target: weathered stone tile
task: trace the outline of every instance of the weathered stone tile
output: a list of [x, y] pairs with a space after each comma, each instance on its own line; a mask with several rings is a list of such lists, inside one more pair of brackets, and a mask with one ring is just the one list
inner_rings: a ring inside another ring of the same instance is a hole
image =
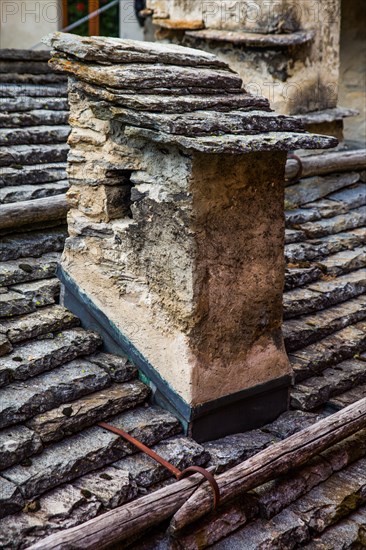
[[303, 410], [311, 410], [327, 402], [331, 396], [339, 394], [351, 389], [359, 384], [366, 382], [366, 370], [365, 366], [362, 362], [355, 360], [350, 360], [338, 364], [336, 368], [324, 370], [321, 376], [310, 378], [303, 382], [296, 385], [291, 392], [291, 406], [295, 408], [299, 408]]
[[320, 310], [325, 309], [338, 304], [365, 293], [366, 287], [366, 278], [364, 270], [361, 269], [356, 272], [341, 276], [331, 280], [324, 278], [320, 282], [313, 283], [303, 288], [299, 288], [286, 292], [283, 297], [284, 309], [284, 318], [289, 319], [294, 317], [301, 316]]
[[61, 366], [49, 372], [37, 376], [28, 381], [13, 383], [0, 390], [0, 427], [15, 424], [66, 402], [72, 401], [92, 392], [103, 389], [111, 383], [110, 378], [103, 370], [86, 360], [79, 359]]
[[54, 304], [60, 293], [60, 281], [56, 278], [24, 283], [10, 287], [10, 290], [20, 294], [27, 299], [31, 300], [36, 307], [40, 307]]
[[304, 178], [298, 183], [290, 186], [286, 188], [286, 200], [290, 203], [296, 205], [302, 205], [326, 196], [338, 190], [354, 184], [360, 180], [358, 172], [349, 172], [351, 173], [333, 174], [325, 176], [319, 176]]
[[[78, 434], [46, 447], [41, 454], [33, 457], [31, 466], [25, 466], [18, 465], [2, 472], [3, 477], [19, 486], [25, 498], [33, 498], [52, 488], [112, 463], [136, 450], [116, 435], [99, 427], [92, 427]], [[115, 426], [120, 427], [149, 446], [176, 433], [181, 429], [177, 420], [169, 414], [159, 409], [139, 407], [111, 419], [110, 423]]]
[[[0, 476], [0, 518], [1, 518], [7, 515], [12, 514], [22, 509], [24, 504], [24, 500], [19, 489], [16, 485]], [[0, 543], [1, 541], [1, 533], [2, 529], [0, 529]]]
[[79, 356], [94, 352], [101, 343], [99, 335], [90, 331], [85, 331], [81, 329], [71, 329], [55, 335], [53, 339], [39, 340], [17, 346], [12, 353], [4, 358], [0, 358], [0, 374], [5, 373], [9, 375], [10, 379], [19, 380], [24, 380], [45, 371], [50, 370]]
[[365, 225], [366, 221], [366, 211], [364, 207], [360, 207], [353, 210], [346, 216], [342, 214], [328, 219], [324, 219], [314, 222], [308, 222], [300, 225], [299, 229], [305, 233], [308, 238], [320, 238], [327, 235], [338, 233]]
[[280, 439], [285, 439], [298, 432], [313, 425], [320, 420], [320, 416], [312, 413], [304, 412], [294, 410], [296, 411], [288, 411], [282, 414], [273, 422], [264, 426], [263, 431], [267, 432]]
[[366, 267], [366, 248], [357, 248], [356, 249], [347, 251], [343, 251], [328, 257], [324, 259], [322, 259], [321, 264], [325, 268], [328, 275], [335, 275], [337, 276], [354, 270]]
[[[189, 466], [194, 465], [204, 466], [210, 460], [210, 455], [205, 448], [187, 437], [180, 437], [166, 440], [159, 443], [153, 447], [154, 451], [168, 461], [181, 470], [183, 470]], [[147, 488], [172, 476], [168, 471], [155, 461], [143, 453], [140, 453], [131, 457], [126, 457], [114, 463], [114, 467], [130, 473], [135, 483], [141, 487]]]
[[332, 335], [325, 338], [319, 342], [308, 346], [301, 350], [295, 352], [289, 356], [294, 371], [295, 381], [299, 382], [314, 375], [319, 374], [328, 367], [331, 367], [342, 361], [352, 358], [356, 354], [365, 350], [366, 344], [366, 332], [356, 325], [341, 330]]
[[2, 470], [20, 462], [24, 459], [42, 450], [42, 444], [38, 435], [24, 426], [13, 426], [15, 427], [0, 430], [0, 469]]
[[285, 243], [288, 244], [299, 242], [300, 242], [306, 239], [306, 236], [304, 232], [299, 230], [291, 229], [286, 229], [285, 236]]
[[45, 183], [37, 185], [26, 185], [8, 186], [4, 188], [0, 188], [0, 204], [7, 204], [21, 201], [25, 201], [54, 196], [65, 193], [68, 189], [68, 180], [62, 180], [62, 181], [51, 183]]
[[311, 315], [305, 315], [299, 318], [285, 321], [283, 325], [283, 332], [285, 340], [286, 350], [290, 352], [310, 344], [327, 336], [351, 324], [353, 324], [366, 318], [366, 295], [350, 300], [342, 304]]
[[0, 243], [0, 261], [15, 260], [21, 258], [27, 258], [32, 256], [37, 258], [47, 253], [54, 252], [61, 252], [64, 246], [64, 242], [67, 235], [65, 228], [57, 228], [44, 232], [40, 231], [38, 232], [26, 233], [3, 237]]
[[76, 327], [80, 324], [80, 320], [64, 307], [57, 305], [50, 307], [45, 307], [27, 315], [7, 320], [0, 321], [0, 333], [6, 334], [10, 342], [14, 344], [33, 339], [44, 334], [47, 334]]
[[253, 430], [248, 432], [231, 435], [225, 437], [217, 440], [205, 443], [203, 445], [206, 451], [211, 455], [211, 459], [209, 465], [217, 466], [217, 471], [220, 472], [229, 468], [252, 456], [272, 444], [276, 442], [277, 438], [271, 434], [265, 433], [260, 430]]
[[283, 549], [290, 550], [309, 540], [309, 532], [305, 523], [294, 513], [288, 510], [285, 510], [270, 520], [259, 519], [246, 526], [225, 539], [211, 546], [215, 550], [252, 550]]
[[127, 381], [136, 376], [137, 370], [135, 366], [129, 361], [127, 357], [119, 356], [111, 354], [101, 353], [97, 353], [97, 354], [89, 356], [88, 360], [96, 364], [100, 367], [104, 369], [114, 381], [119, 382], [123, 382]]
[[319, 280], [323, 275], [322, 270], [318, 266], [302, 267], [291, 267], [297, 264], [289, 264], [286, 269], [285, 278], [285, 291], [304, 286], [315, 281]]
[[36, 307], [31, 297], [25, 296], [14, 291], [8, 291], [10, 292], [0, 293], [0, 317], [10, 317], [18, 315], [21, 315], [32, 312], [36, 309]]
[[60, 258], [59, 253], [56, 252], [43, 255], [40, 259], [30, 258], [23, 258], [23, 260], [17, 261], [11, 260], [0, 263], [0, 285], [7, 286], [21, 283], [33, 280], [38, 280], [53, 277], [55, 274], [56, 268]]
[[13, 348], [11, 343], [8, 339], [4, 333], [2, 333], [2, 327], [0, 323], [0, 357], [5, 355], [11, 352]]
[[290, 228], [299, 224], [317, 220], [321, 219], [321, 215], [319, 211], [315, 208], [288, 208], [293, 204], [285, 200], [285, 213], [286, 227]]
[[129, 471], [110, 467], [103, 469], [81, 477], [73, 482], [73, 486], [79, 489], [84, 496], [93, 495], [102, 503], [105, 508], [114, 508], [123, 504], [136, 497], [138, 493], [138, 488]]
[[146, 399], [150, 392], [148, 387], [138, 381], [135, 381], [119, 385], [115, 384], [102, 391], [97, 391], [78, 400], [70, 402], [65, 402], [59, 407], [36, 416], [27, 422], [27, 426], [39, 434], [43, 442], [48, 443], [60, 440], [67, 436], [80, 431], [84, 428], [109, 417], [120, 413], [127, 409], [140, 404]]
[[65, 163], [57, 163], [53, 164], [46, 164], [23, 166], [21, 170], [10, 167], [3, 167], [2, 170], [0, 180], [0, 188], [17, 185], [25, 185], [47, 183], [64, 180], [67, 180], [66, 167]]
[[[15, 163], [21, 165], [33, 164], [36, 158], [38, 163], [45, 163], [66, 162], [69, 149], [68, 145], [66, 144], [48, 145], [36, 146], [27, 144], [10, 147], [0, 147], [0, 166], [8, 166]], [[19, 113], [17, 106], [22, 110], [26, 110], [27, 105], [32, 104], [42, 105], [42, 103], [53, 105], [55, 106], [60, 105], [64, 107], [67, 105], [67, 100], [62, 98], [40, 98], [21, 97], [13, 99], [3, 99], [1, 103], [4, 109], [8, 108], [8, 112], [14, 112], [14, 108]]]
[[335, 474], [325, 482], [311, 490], [308, 494], [300, 499], [289, 507], [289, 510], [296, 514], [308, 525], [311, 530], [319, 533], [343, 517], [346, 516], [366, 501], [366, 459], [361, 459], [356, 463], [351, 465], [345, 470]]
[[34, 126], [43, 125], [58, 125], [67, 124], [68, 120], [68, 111], [56, 111], [45, 109], [36, 109], [25, 112], [13, 113], [11, 117], [6, 113], [0, 115], [0, 124], [2, 128], [13, 128]]
[[[295, 264], [317, 260], [321, 265], [325, 256], [335, 255], [343, 251], [354, 250], [365, 242], [365, 234], [356, 229], [351, 230], [333, 235], [328, 235], [321, 238], [305, 240], [301, 242], [290, 244], [286, 244], [285, 249], [285, 257], [287, 262]], [[341, 268], [344, 262], [341, 256], [336, 257]]]
[[0, 145], [5, 145], [7, 146], [27, 143], [28, 144], [49, 144], [60, 143], [64, 144], [67, 140], [71, 128], [67, 125], [51, 126], [41, 126], [26, 128], [17, 128], [3, 129], [0, 138]]
[[349, 405], [366, 397], [366, 384], [362, 384], [355, 388], [353, 388], [345, 392], [340, 395], [331, 397], [328, 402], [327, 405], [333, 409], [338, 410]]
[[[302, 208], [307, 209], [309, 208], [313, 210], [314, 208], [320, 214], [321, 218], [331, 218], [336, 216], [340, 214], [345, 214], [349, 211], [350, 207], [346, 204], [339, 201], [329, 200], [329, 196], [326, 198], [320, 199], [316, 201], [308, 203], [302, 205]], [[304, 223], [312, 223], [310, 221]]]
[[350, 209], [357, 208], [366, 204], [366, 185], [361, 183], [356, 185], [346, 188], [336, 192], [329, 195], [328, 198], [333, 201], [338, 201], [345, 205]]

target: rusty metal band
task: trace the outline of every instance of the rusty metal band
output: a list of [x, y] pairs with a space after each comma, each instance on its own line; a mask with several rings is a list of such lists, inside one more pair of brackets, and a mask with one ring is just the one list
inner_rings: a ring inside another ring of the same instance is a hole
[[148, 456], [160, 464], [179, 480], [194, 474], [197, 473], [201, 474], [209, 483], [213, 490], [213, 509], [216, 509], [220, 500], [220, 493], [218, 485], [212, 473], [201, 467], [197, 466], [191, 466], [182, 471], [169, 462], [138, 440], [133, 437], [123, 430], [115, 427], [104, 422], [99, 422], [98, 426], [120, 436], [143, 452]]
[[295, 175], [287, 180], [290, 183], [294, 183], [298, 181], [301, 177], [303, 173], [303, 165], [301, 159], [298, 155], [291, 153], [292, 154], [288, 154], [287, 159], [295, 160], [297, 162], [298, 168], [298, 169]]

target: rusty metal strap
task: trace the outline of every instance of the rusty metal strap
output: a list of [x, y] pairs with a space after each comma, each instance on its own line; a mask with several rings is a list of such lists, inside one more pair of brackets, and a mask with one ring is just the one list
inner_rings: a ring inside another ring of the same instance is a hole
[[212, 488], [213, 492], [213, 509], [216, 509], [220, 500], [220, 493], [218, 485], [212, 473], [202, 467], [196, 466], [191, 466], [182, 471], [166, 460], [151, 449], [124, 431], [104, 422], [99, 422], [98, 426], [114, 433], [122, 437], [141, 451], [160, 464], [179, 480], [194, 474], [199, 473], [208, 481]]
[[298, 155], [291, 153], [293, 154], [288, 154], [287, 159], [295, 160], [297, 162], [298, 168], [297, 172], [296, 173], [293, 177], [286, 179], [290, 183], [294, 183], [298, 181], [301, 177], [303, 173], [303, 165], [301, 159]]

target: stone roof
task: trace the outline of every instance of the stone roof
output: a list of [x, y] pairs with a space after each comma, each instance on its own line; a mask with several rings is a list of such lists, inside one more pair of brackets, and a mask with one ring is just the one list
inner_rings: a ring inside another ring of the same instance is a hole
[[[290, 410], [269, 426], [200, 445], [181, 434], [180, 424], [172, 415], [150, 404], [148, 388], [138, 379], [135, 367], [125, 358], [103, 353], [100, 335], [80, 328], [78, 319], [59, 304], [59, 284], [54, 274], [66, 238], [65, 224], [52, 221], [37, 227], [16, 227], [2, 235], [0, 246], [0, 486], [1, 516], [0, 547], [11, 550], [25, 548], [51, 534], [83, 522], [174, 480], [159, 466], [114, 435], [95, 425], [103, 419], [130, 432], [180, 468], [193, 464], [214, 465], [220, 472], [366, 395], [366, 279], [365, 226], [366, 180], [365, 167], [340, 173], [312, 174], [286, 187], [286, 278], [284, 334], [294, 373]], [[320, 549], [364, 547], [366, 526], [366, 433], [365, 429], [321, 454], [297, 471], [289, 470], [288, 474], [250, 492], [244, 501], [228, 509], [226, 523], [211, 516], [179, 542], [182, 548], [199, 548], [297, 548]], [[0, 89], [10, 116], [0, 149], [2, 204], [51, 196], [66, 190], [55, 183], [64, 181], [67, 126], [52, 121], [52, 112], [66, 111], [63, 84], [30, 84], [14, 75]], [[131, 547], [160, 549], [172, 547], [165, 531], [154, 533]], [[206, 521], [212, 524], [210, 540], [198, 536]], [[37, 111], [32, 126], [29, 117], [19, 124], [19, 114]], [[44, 104], [50, 106], [47, 121], [41, 119]]]

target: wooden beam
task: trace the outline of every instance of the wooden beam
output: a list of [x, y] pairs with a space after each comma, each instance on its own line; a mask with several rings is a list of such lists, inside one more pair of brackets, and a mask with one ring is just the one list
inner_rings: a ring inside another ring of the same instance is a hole
[[62, 28], [63, 28], [67, 27], [69, 23], [68, 10], [68, 0], [62, 0]]
[[[98, 15], [88, 20], [90, 21], [89, 22], [89, 35], [92, 36], [99, 36], [100, 32], [100, 16]], [[88, 0], [88, 10], [89, 14], [90, 14], [98, 9], [99, 9], [99, 4], [100, 4], [99, 0]]]
[[68, 207], [65, 195], [57, 195], [55, 196], [6, 204], [0, 206], [0, 229], [7, 229], [25, 225], [58, 219], [66, 218]]
[[[366, 169], [366, 149], [361, 149], [359, 150], [330, 152], [328, 153], [324, 152], [320, 155], [314, 155], [301, 158], [303, 168], [302, 177], [305, 177], [328, 174], [334, 172], [360, 170]], [[295, 160], [289, 159], [286, 165], [286, 178], [290, 179], [296, 176], [298, 169], [298, 164]]]
[[[50, 536], [32, 546], [27, 550], [67, 550], [71, 548], [87, 550], [101, 550], [143, 534], [147, 529], [164, 521], [175, 514], [170, 526], [170, 532], [175, 533], [211, 511], [213, 498], [211, 489], [206, 482], [197, 489], [202, 480], [199, 475], [180, 481], [93, 519], [83, 524]], [[301, 465], [329, 447], [366, 427], [366, 398], [365, 398], [307, 428], [281, 442], [275, 444], [226, 472], [216, 477], [220, 488], [222, 505], [241, 497], [244, 493]]]

